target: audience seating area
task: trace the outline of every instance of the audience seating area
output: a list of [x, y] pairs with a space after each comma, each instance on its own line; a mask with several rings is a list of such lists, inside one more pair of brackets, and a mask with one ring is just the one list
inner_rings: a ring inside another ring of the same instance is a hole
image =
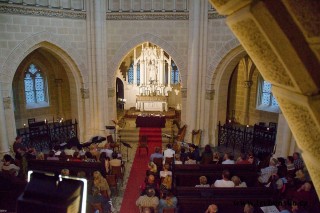
[[92, 177], [93, 172], [96, 171], [100, 171], [100, 172], [104, 177], [106, 174], [104, 165], [100, 162], [86, 162], [78, 161], [80, 162], [74, 161], [60, 161], [40, 160], [29, 160], [28, 163], [28, 169], [31, 170], [48, 171], [46, 172], [60, 173], [62, 169], [69, 169], [70, 175], [74, 176], [78, 176], [77, 175], [78, 172], [82, 171], [86, 173], [87, 177]]

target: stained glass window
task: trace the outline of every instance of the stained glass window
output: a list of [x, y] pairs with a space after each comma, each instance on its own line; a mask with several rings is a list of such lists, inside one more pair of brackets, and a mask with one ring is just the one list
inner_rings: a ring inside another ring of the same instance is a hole
[[140, 63], [138, 63], [137, 66], [137, 85], [140, 85]]
[[178, 84], [180, 82], [179, 77], [179, 71], [177, 67], [173, 61], [171, 64], [172, 71], [171, 72], [171, 84]]
[[26, 103], [29, 104], [38, 103], [47, 101], [47, 94], [45, 88], [45, 81], [42, 72], [33, 64], [31, 64], [28, 69], [25, 73], [24, 84], [26, 100]]
[[128, 84], [133, 84], [134, 77], [133, 66], [133, 62], [130, 66], [130, 67], [128, 71]]
[[257, 104], [258, 109], [266, 111], [277, 112], [279, 109], [278, 103], [272, 93], [272, 89], [271, 91], [272, 86], [271, 83], [268, 82], [263, 79], [261, 75], [259, 78], [259, 83], [258, 88], [259, 86], [258, 99], [256, 100], [259, 100], [258, 105]]

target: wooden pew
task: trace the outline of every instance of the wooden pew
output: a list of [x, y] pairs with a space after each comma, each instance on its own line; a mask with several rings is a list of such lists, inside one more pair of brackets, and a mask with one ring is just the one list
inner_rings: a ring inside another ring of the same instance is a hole
[[258, 175], [256, 167], [253, 165], [220, 165], [222, 164], [202, 165], [197, 164], [193, 165], [175, 165], [174, 168], [173, 177], [174, 187], [185, 186], [194, 186], [199, 184], [199, 176], [206, 176], [209, 184], [213, 184], [217, 179], [222, 179], [222, 171], [226, 169], [230, 170], [231, 177], [237, 175], [242, 181], [246, 182], [248, 186], [255, 186], [257, 179]]
[[103, 176], [107, 175], [106, 174], [105, 168], [103, 164], [100, 162], [87, 162], [67, 161], [60, 161], [40, 160], [29, 160], [28, 163], [28, 170], [33, 170], [50, 172], [55, 173], [60, 173], [62, 169], [69, 169], [71, 177], [72, 176], [77, 176], [78, 171], [82, 171], [86, 173], [87, 177], [91, 177], [94, 171], [100, 171]]

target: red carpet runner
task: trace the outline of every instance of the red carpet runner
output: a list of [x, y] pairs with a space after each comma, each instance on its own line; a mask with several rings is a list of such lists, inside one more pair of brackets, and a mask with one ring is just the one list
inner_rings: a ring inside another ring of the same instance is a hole
[[140, 128], [140, 133], [139, 131], [140, 136], [147, 135], [148, 140], [149, 156], [144, 148], [140, 150], [140, 156], [139, 154], [139, 150], [137, 149], [127, 184], [122, 203], [120, 213], [139, 213], [139, 210], [135, 203], [139, 196], [139, 187], [142, 183], [145, 177], [148, 161], [149, 163], [150, 156], [154, 151], [155, 146], [162, 147], [162, 137], [160, 128]]

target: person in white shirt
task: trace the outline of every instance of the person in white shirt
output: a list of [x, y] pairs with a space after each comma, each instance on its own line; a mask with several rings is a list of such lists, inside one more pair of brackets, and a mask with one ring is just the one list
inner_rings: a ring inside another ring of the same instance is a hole
[[233, 187], [235, 186], [234, 182], [230, 180], [230, 172], [228, 170], [224, 170], [222, 173], [222, 179], [220, 180], [216, 180], [212, 187]]
[[18, 175], [20, 168], [21, 167], [16, 166], [13, 162], [14, 160], [13, 159], [10, 155], [6, 154], [5, 154], [3, 158], [3, 163], [0, 169], [0, 171], [6, 171], [13, 175], [14, 176], [18, 176]]
[[225, 153], [224, 156], [224, 162], [223, 160], [222, 164], [235, 164], [235, 161], [230, 159], [231, 158], [229, 154], [227, 153]]
[[105, 152], [107, 157], [109, 157], [111, 160], [113, 151], [110, 147], [110, 143], [106, 143], [104, 149], [102, 149], [99, 151], [102, 152], [100, 153]]
[[167, 147], [168, 148], [164, 151], [163, 155], [164, 159], [163, 165], [165, 162], [165, 160], [167, 157], [170, 158], [174, 157], [175, 153], [176, 152], [172, 149], [171, 144], [167, 144], [166, 148]]

